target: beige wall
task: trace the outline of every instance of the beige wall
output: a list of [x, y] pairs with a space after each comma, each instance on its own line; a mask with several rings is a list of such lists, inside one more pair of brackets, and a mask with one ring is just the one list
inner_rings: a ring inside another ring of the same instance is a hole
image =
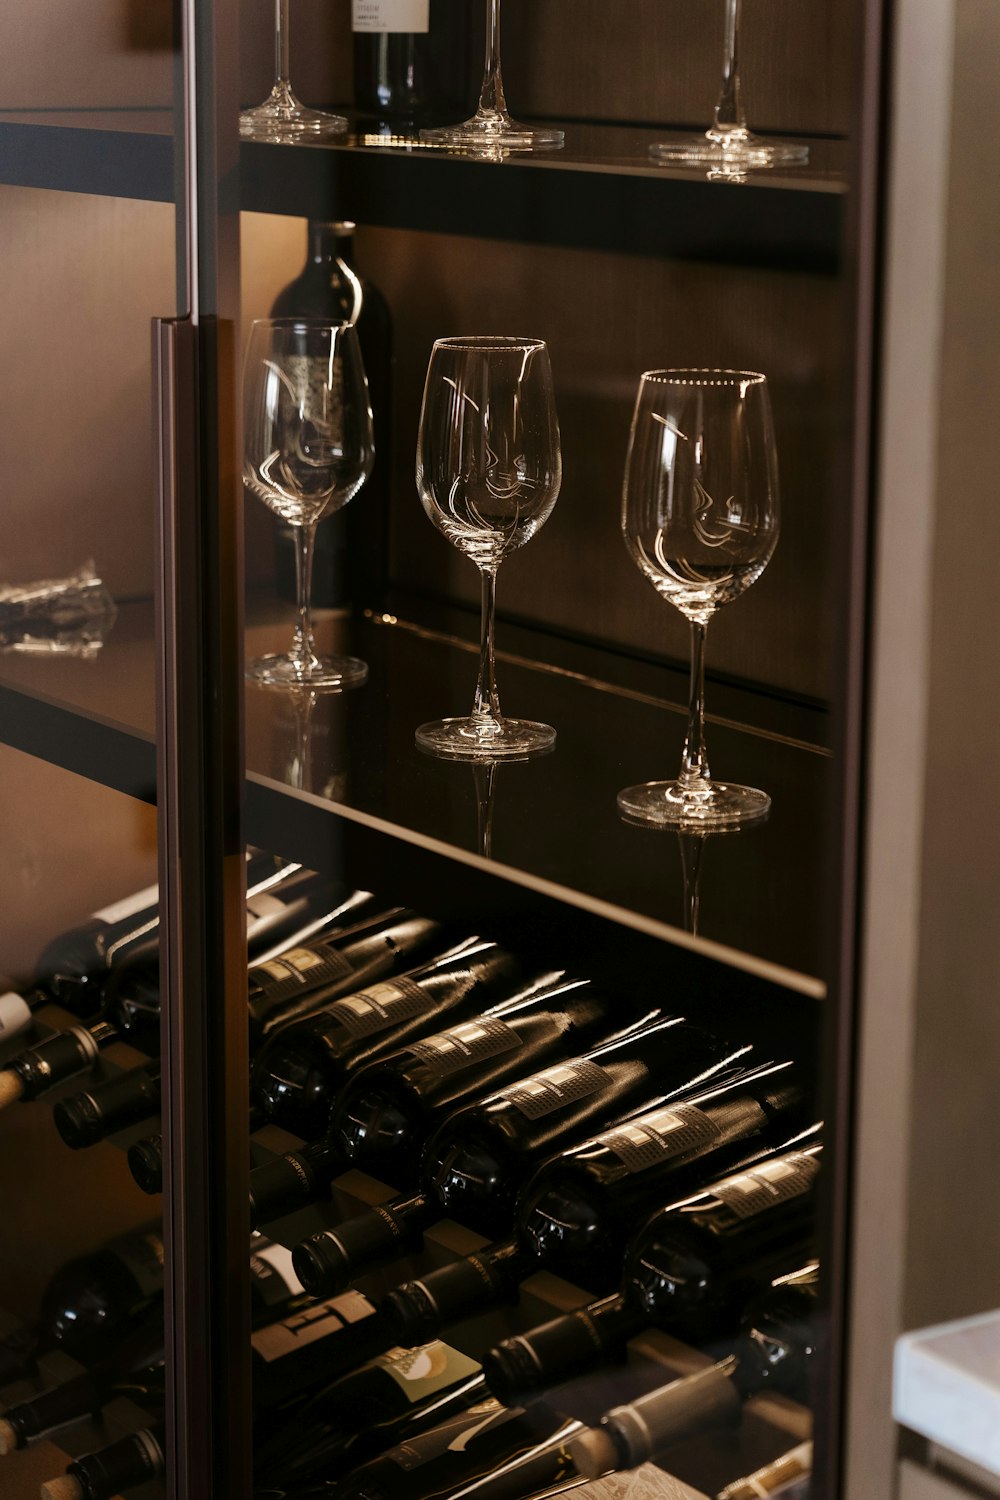
[[996, 915], [1000, 902], [1000, 719], [995, 702], [1000, 670], [995, 578], [1000, 535], [995, 496], [1000, 450], [995, 391], [1000, 359], [1000, 280], [995, 249], [1000, 228], [1000, 202], [991, 188], [1000, 172], [1000, 141], [992, 127], [992, 96], [1000, 47], [1000, 12], [987, 0], [902, 0], [897, 26], [897, 76], [876, 604], [875, 671], [860, 1096], [861, 1150], [857, 1180], [856, 1274], [852, 1366], [850, 1500], [880, 1500], [891, 1492], [894, 1474], [890, 1397], [892, 1344], [899, 1331], [995, 1307], [1000, 1299], [1000, 1212], [992, 1184], [1000, 1143], [995, 1087], [1000, 1071], [1000, 1011], [995, 997], [1000, 945]]

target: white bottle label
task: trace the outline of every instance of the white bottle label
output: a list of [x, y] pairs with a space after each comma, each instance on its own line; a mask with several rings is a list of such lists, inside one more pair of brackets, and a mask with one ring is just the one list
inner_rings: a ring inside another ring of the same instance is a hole
[[158, 897], [158, 888], [156, 884], [92, 914], [95, 919], [109, 924], [113, 924], [133, 916], [145, 909], [156, 905]]
[[354, 32], [413, 33], [427, 34], [429, 30], [429, 18], [430, 0], [352, 0], [353, 12], [353, 28]]
[[293, 1268], [291, 1250], [274, 1242], [261, 1245], [252, 1242], [260, 1237], [252, 1236], [251, 1250], [253, 1255], [265, 1262], [278, 1274], [291, 1295], [301, 1295], [304, 1290]]
[[31, 1022], [32, 1014], [28, 1005], [21, 996], [14, 992], [0, 994], [0, 1042], [5, 1041], [23, 1031]]

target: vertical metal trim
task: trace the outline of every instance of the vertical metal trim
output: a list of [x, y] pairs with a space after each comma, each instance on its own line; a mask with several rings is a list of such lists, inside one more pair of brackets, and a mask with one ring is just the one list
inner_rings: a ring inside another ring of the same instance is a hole
[[245, 924], [245, 866], [242, 837], [241, 571], [234, 478], [220, 462], [215, 416], [223, 433], [230, 431], [231, 340], [214, 319], [197, 328], [187, 319], [154, 322], [155, 413], [159, 437], [157, 624], [158, 794], [160, 825], [162, 1052], [167, 1089], [163, 1118], [165, 1161], [166, 1322], [169, 1357], [168, 1403], [168, 1500], [244, 1500], [251, 1493], [249, 1356], [248, 1073]]
[[879, 407], [880, 305], [884, 272], [884, 232], [889, 90], [887, 36], [893, 20], [893, 0], [859, 0], [858, 93], [852, 156], [852, 204], [847, 227], [844, 262], [849, 279], [852, 359], [849, 399], [844, 415], [850, 434], [842, 480], [850, 499], [839, 559], [847, 587], [840, 643], [840, 706], [836, 721], [835, 750], [839, 774], [831, 821], [833, 936], [829, 980], [834, 1003], [827, 1008], [823, 1041], [825, 1058], [835, 1060], [835, 1070], [824, 1079], [824, 1104], [830, 1139], [824, 1244], [829, 1319], [823, 1389], [817, 1393], [822, 1419], [818, 1424], [814, 1476], [818, 1500], [846, 1500], [849, 1344], [857, 1124], [857, 1073], [867, 784], [872, 596], [872, 542], [877, 494], [876, 477]]

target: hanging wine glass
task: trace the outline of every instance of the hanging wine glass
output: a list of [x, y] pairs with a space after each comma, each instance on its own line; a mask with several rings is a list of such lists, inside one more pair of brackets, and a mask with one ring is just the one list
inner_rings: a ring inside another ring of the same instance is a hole
[[434, 721], [417, 729], [416, 745], [431, 754], [448, 759], [497, 761], [524, 757], [551, 749], [557, 736], [551, 726], [501, 716], [495, 675], [494, 634], [496, 573], [503, 559], [534, 536], [551, 513], [559, 493], [562, 473], [560, 440], [547, 346], [540, 340], [478, 337], [439, 339], [431, 353], [421, 413], [416, 472], [417, 486], [426, 514], [450, 542], [474, 562], [482, 574], [482, 631], [479, 678], [471, 716]]
[[309, 108], [300, 102], [293, 91], [290, 82], [289, 49], [289, 0], [275, 0], [275, 81], [269, 97], [260, 105], [242, 112], [239, 119], [239, 133], [242, 138], [284, 144], [313, 139], [325, 139], [346, 132], [349, 124], [345, 117]]
[[709, 165], [718, 179], [742, 180], [742, 174], [748, 170], [783, 165], [799, 165], [808, 161], [809, 149], [802, 143], [765, 138], [755, 134], [749, 129], [742, 101], [739, 71], [741, 12], [742, 0], [726, 0], [722, 87], [715, 109], [713, 125], [702, 135], [658, 142], [650, 146], [650, 154], [659, 161]]
[[249, 488], [293, 530], [297, 547], [297, 624], [290, 652], [266, 656], [250, 663], [246, 673], [252, 680], [278, 686], [336, 689], [359, 685], [367, 678], [368, 666], [354, 658], [322, 657], [317, 654], [311, 615], [311, 583], [316, 528], [321, 518], [340, 510], [358, 493], [371, 471], [374, 459], [370, 401], [356, 328], [351, 323], [335, 324], [309, 319], [281, 318], [253, 322], [244, 369], [244, 479]]
[[719, 607], [736, 599], [758, 579], [773, 554], [779, 531], [778, 473], [767, 382], [763, 375], [747, 372], [700, 370], [651, 371], [642, 377], [633, 420], [624, 485], [622, 523], [627, 548], [642, 573], [691, 623], [692, 661], [688, 728], [678, 779], [628, 788], [617, 796], [620, 812], [631, 821], [696, 830], [739, 825], [766, 816], [771, 798], [761, 790], [711, 780], [704, 735], [704, 665], [707, 625]]
[[501, 160], [506, 152], [561, 148], [564, 143], [564, 131], [547, 126], [527, 126], [514, 121], [508, 113], [501, 72], [500, 19], [500, 0], [487, 0], [487, 34], [484, 76], [478, 109], [475, 115], [461, 124], [421, 131], [421, 139], [428, 143], [464, 148], [492, 159]]

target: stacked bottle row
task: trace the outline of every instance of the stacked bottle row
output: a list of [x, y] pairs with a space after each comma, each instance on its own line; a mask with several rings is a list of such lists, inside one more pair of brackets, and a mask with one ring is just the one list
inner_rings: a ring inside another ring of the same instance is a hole
[[[249, 867], [252, 1128], [267, 1121], [294, 1132], [303, 1146], [251, 1171], [251, 1219], [281, 1239], [280, 1219], [310, 1203], [324, 1205], [323, 1227], [290, 1250], [256, 1236], [252, 1248], [255, 1465], [260, 1494], [443, 1495], [522, 1496], [581, 1485], [584, 1475], [644, 1463], [682, 1435], [738, 1418], [742, 1401], [766, 1384], [804, 1400], [815, 1307], [815, 1185], [821, 1148], [808, 1079], [797, 1064], [711, 1033], [670, 1006], [638, 1006], [581, 978], [530, 966], [489, 939], [466, 936], [402, 908], [382, 909], [369, 893], [337, 890], [311, 873], [257, 856]], [[21, 997], [29, 1013], [45, 995], [69, 1002], [83, 1023], [23, 1048], [0, 1073], [0, 1098], [27, 1100], [87, 1073], [53, 1109], [63, 1139], [79, 1148], [147, 1119], [151, 1130], [129, 1153], [143, 1187], [158, 1189], [158, 995], [154, 904], [136, 910], [106, 914], [49, 953], [37, 988]], [[50, 1288], [31, 1336], [5, 1351], [0, 1380], [30, 1371], [46, 1348], [61, 1347], [84, 1366], [79, 1378], [7, 1409], [0, 1425], [0, 1449], [9, 1452], [130, 1390], [154, 1419], [149, 1430], [77, 1461], [48, 1492], [51, 1500], [106, 1500], [162, 1469], [162, 1434], [155, 1424], [163, 1399], [162, 1246], [155, 1226], [66, 1269]], [[601, 1296], [547, 1323], [526, 1327], [471, 1357], [441, 1339], [485, 1310], [516, 1305], [523, 1282], [543, 1269]], [[623, 1364], [631, 1339], [660, 1327], [715, 1359], [706, 1374], [650, 1394], [666, 1373]], [[432, 1224], [451, 1218], [487, 1241], [477, 1252], [386, 1288], [367, 1274], [419, 1252]], [[351, 1167], [400, 1189], [389, 1202], [331, 1223], [331, 1184]], [[110, 1039], [123, 1036], [150, 1055], [148, 1064], [99, 1082], [100, 1055]], [[600, 1371], [615, 1370], [613, 1394], [640, 1395], [639, 1418], [610, 1417], [594, 1434], [574, 1409], [597, 1421], [608, 1402]]]

